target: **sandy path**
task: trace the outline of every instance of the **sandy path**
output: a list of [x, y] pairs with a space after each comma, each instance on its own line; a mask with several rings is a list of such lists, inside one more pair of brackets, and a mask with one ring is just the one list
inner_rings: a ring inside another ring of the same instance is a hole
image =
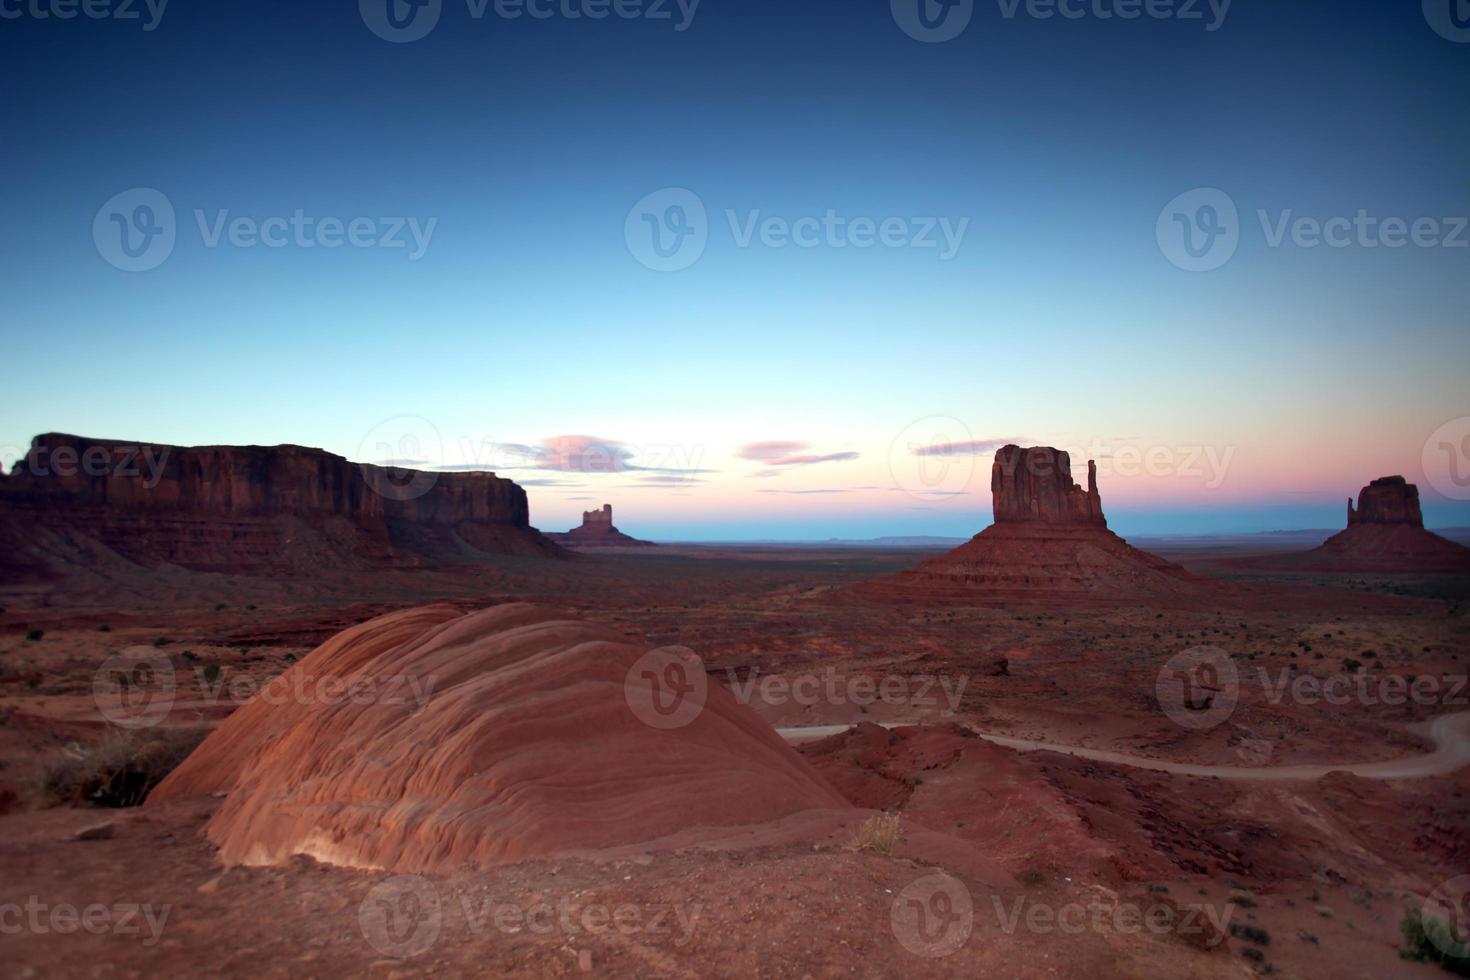
[[[1379, 762], [1362, 762], [1331, 765], [1285, 765], [1274, 767], [1241, 767], [1179, 763], [1106, 750], [1075, 747], [988, 733], [971, 728], [976, 735], [993, 743], [1022, 751], [1050, 751], [1089, 760], [1175, 774], [1249, 781], [1297, 781], [1318, 779], [1331, 772], [1345, 772], [1364, 778], [1378, 780], [1426, 777], [1450, 773], [1470, 764], [1470, 710], [1439, 717], [1428, 726], [1427, 734], [1435, 746], [1434, 751], [1423, 755]], [[830, 725], [804, 728], [781, 728], [777, 731], [788, 741], [804, 741], [831, 736], [848, 730], [852, 725]], [[882, 728], [902, 727], [905, 723], [885, 722]]]

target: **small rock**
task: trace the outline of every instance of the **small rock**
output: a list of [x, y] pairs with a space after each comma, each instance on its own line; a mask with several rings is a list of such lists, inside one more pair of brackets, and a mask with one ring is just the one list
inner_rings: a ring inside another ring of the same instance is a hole
[[74, 839], [80, 841], [112, 839], [115, 833], [115, 824], [109, 820], [101, 823], [90, 825], [79, 830], [74, 834]]

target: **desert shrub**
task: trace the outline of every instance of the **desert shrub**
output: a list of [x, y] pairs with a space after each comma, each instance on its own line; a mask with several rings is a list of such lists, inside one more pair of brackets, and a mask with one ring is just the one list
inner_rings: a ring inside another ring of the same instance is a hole
[[1235, 937], [1259, 946], [1267, 946], [1271, 943], [1268, 931], [1260, 927], [1237, 923], [1230, 925], [1229, 930], [1230, 934]]
[[1024, 870], [1020, 875], [1019, 879], [1022, 883], [1028, 886], [1035, 886], [1041, 884], [1044, 880], [1044, 875], [1040, 870], [1033, 868]]
[[208, 664], [202, 670], [202, 676], [206, 683], [213, 685], [218, 681], [222, 673], [221, 667], [217, 664]]
[[116, 736], [90, 747], [72, 746], [66, 753], [45, 765], [38, 775], [37, 803], [43, 806], [64, 805], [91, 805], [107, 807], [127, 807], [141, 804], [149, 792], [197, 746], [206, 732], [189, 729], [167, 729], [158, 731], [135, 731]]
[[98, 631], [104, 633], [111, 632], [111, 627], [107, 624], [103, 624], [98, 626]]
[[857, 833], [846, 845], [845, 850], [858, 852], [866, 850], [876, 851], [887, 856], [891, 856], [898, 840], [900, 818], [899, 814], [883, 814], [868, 818]]
[[29, 629], [26, 634], [26, 640], [30, 642], [36, 642], [41, 640], [44, 636], [44, 630], [40, 629]]
[[1450, 924], [1438, 918], [1424, 916], [1419, 907], [1406, 910], [1400, 926], [1405, 945], [1401, 952], [1402, 958], [1419, 962], [1435, 962], [1448, 972], [1458, 976], [1470, 977], [1470, 947]]

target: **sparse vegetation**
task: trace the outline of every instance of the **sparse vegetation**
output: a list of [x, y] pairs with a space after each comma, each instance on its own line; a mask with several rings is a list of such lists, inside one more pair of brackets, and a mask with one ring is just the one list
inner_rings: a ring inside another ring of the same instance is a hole
[[1420, 908], [1410, 908], [1404, 914], [1400, 927], [1405, 945], [1400, 954], [1405, 959], [1417, 962], [1434, 962], [1450, 973], [1459, 976], [1470, 977], [1470, 948], [1463, 937], [1447, 922], [1438, 918], [1425, 916]]
[[139, 805], [151, 790], [188, 755], [203, 737], [203, 730], [170, 730], [129, 732], [88, 747], [73, 744], [39, 771], [35, 790], [36, 802], [43, 806], [90, 804], [105, 807], [126, 807]]
[[29, 642], [39, 642], [44, 636], [44, 630], [40, 629], [29, 629], [26, 634], [26, 640]]
[[883, 814], [868, 818], [854, 837], [845, 846], [846, 850], [857, 852], [869, 850], [876, 851], [886, 856], [892, 856], [898, 838], [900, 814]]

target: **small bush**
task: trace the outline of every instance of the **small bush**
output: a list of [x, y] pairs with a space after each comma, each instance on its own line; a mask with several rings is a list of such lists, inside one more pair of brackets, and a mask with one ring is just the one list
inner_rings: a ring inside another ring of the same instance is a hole
[[1044, 875], [1040, 870], [1032, 868], [1022, 872], [1018, 879], [1027, 886], [1035, 886], [1041, 884], [1044, 880]]
[[900, 816], [896, 814], [884, 814], [868, 818], [859, 831], [845, 847], [848, 851], [860, 852], [866, 850], [873, 850], [890, 857], [897, 843], [900, 820]]
[[1229, 930], [1230, 934], [1236, 938], [1264, 947], [1270, 945], [1270, 936], [1266, 929], [1239, 923], [1230, 925]]
[[26, 640], [30, 642], [36, 642], [41, 640], [44, 636], [44, 630], [40, 629], [29, 629], [26, 634]]
[[205, 682], [212, 685], [218, 682], [222, 673], [221, 667], [217, 664], [208, 664], [202, 670], [202, 675]]
[[1458, 976], [1470, 977], [1470, 950], [1465, 941], [1450, 924], [1437, 918], [1425, 917], [1419, 908], [1411, 908], [1405, 912], [1400, 926], [1405, 945], [1401, 952], [1402, 958], [1419, 962], [1435, 962], [1448, 972]]
[[191, 752], [203, 738], [205, 731], [169, 729], [155, 732], [137, 731], [118, 736], [90, 747], [73, 746], [65, 754], [46, 765], [39, 774], [37, 792], [40, 805], [93, 805], [107, 807], [127, 807], [141, 804], [149, 792]]
[[104, 633], [111, 632], [111, 627], [107, 624], [103, 624], [98, 627], [98, 631]]

